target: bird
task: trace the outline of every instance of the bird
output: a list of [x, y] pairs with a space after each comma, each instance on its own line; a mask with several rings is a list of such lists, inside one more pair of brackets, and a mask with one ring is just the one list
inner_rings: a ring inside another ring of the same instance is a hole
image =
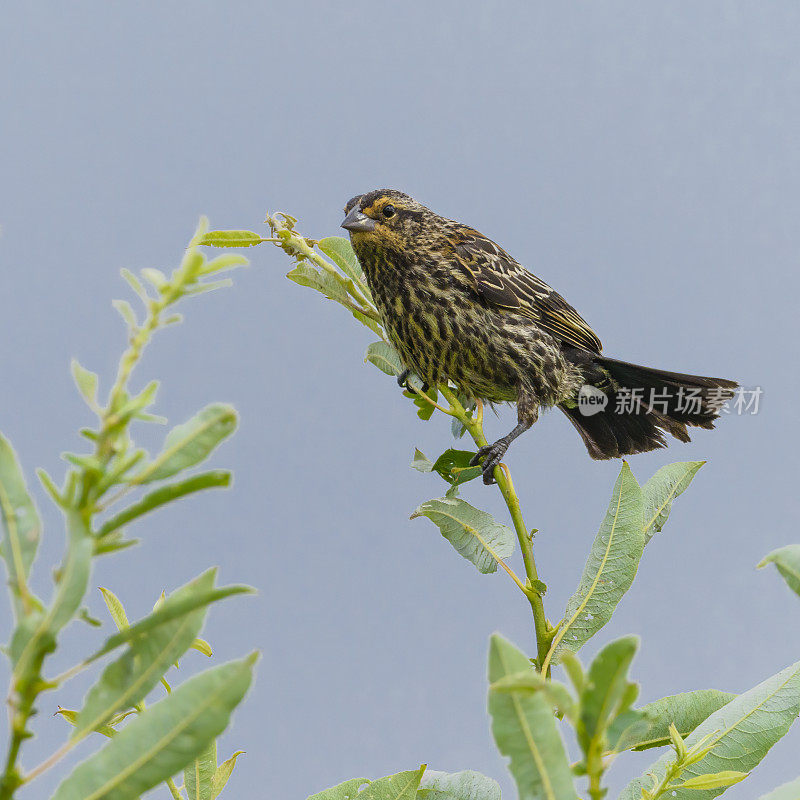
[[353, 197], [347, 202], [341, 227], [349, 233], [351, 244], [361, 266], [386, 333], [404, 365], [400, 384], [412, 373], [432, 387], [448, 382], [469, 398], [491, 404], [516, 403], [518, 424], [498, 441], [479, 448], [471, 463], [481, 466], [484, 483], [490, 484], [511, 443], [536, 423], [541, 409], [558, 407], [578, 430], [590, 457], [601, 461], [666, 447], [666, 433], [683, 442], [690, 441], [687, 426], [710, 429], [738, 385], [735, 381], [666, 371], [629, 363], [604, 355], [600, 339], [583, 317], [543, 280], [531, 273], [496, 243], [473, 228], [437, 214], [408, 195], [394, 189], [378, 189]]

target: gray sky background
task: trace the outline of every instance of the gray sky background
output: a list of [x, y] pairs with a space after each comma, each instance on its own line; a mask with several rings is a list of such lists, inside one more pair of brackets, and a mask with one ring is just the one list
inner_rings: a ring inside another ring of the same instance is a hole
[[[2, 284], [0, 295], [0, 428], [14, 443], [31, 478], [37, 465], [63, 475], [59, 452], [80, 446], [75, 430], [91, 421], [70, 381], [69, 357], [101, 373], [106, 389], [125, 337], [110, 299], [127, 295], [118, 268], [172, 267], [202, 213], [217, 227], [259, 229], [266, 209], [290, 211], [308, 236], [337, 235], [343, 204], [351, 195], [384, 185], [405, 190], [443, 214], [475, 225], [557, 288], [597, 329], [609, 354], [662, 368], [732, 377], [765, 390], [759, 415], [726, 418], [714, 433], [698, 432], [693, 443], [631, 459], [640, 480], [671, 460], [710, 460], [645, 554], [636, 583], [609, 625], [582, 653], [630, 631], [643, 638], [632, 672], [642, 685], [642, 701], [703, 686], [742, 692], [797, 659], [800, 609], [776, 574], [753, 568], [768, 550], [799, 540], [797, 487], [798, 183], [800, 176], [800, 6], [792, 2], [369, 3], [351, 2], [6, 3], [0, 33], [0, 204]], [[236, 470], [235, 489], [180, 504], [140, 526], [141, 547], [98, 562], [91, 585], [112, 587], [135, 617], [146, 613], [157, 596], [217, 563], [224, 582], [251, 582], [261, 593], [213, 608], [206, 631], [220, 661], [261, 648], [257, 683], [220, 750], [247, 750], [231, 782], [231, 796], [298, 798], [354, 775], [377, 776], [427, 763], [435, 770], [478, 769], [499, 779], [508, 798], [514, 793], [490, 737], [484, 705], [487, 637], [496, 629], [530, 651], [532, 633], [525, 605], [502, 575], [479, 576], [425, 520], [407, 520], [415, 506], [443, 491], [438, 478], [408, 469], [415, 445], [433, 457], [451, 443], [444, 419], [422, 424], [392, 381], [361, 360], [370, 335], [333, 304], [285, 280], [287, 257], [267, 246], [250, 251], [253, 267], [236, 275], [236, 287], [186, 304], [187, 323], [162, 334], [135, 379], [164, 378], [156, 410], [177, 424], [209, 401], [232, 401], [242, 414], [241, 432], [212, 461]], [[593, 463], [561, 414], [548, 414], [508, 455], [529, 525], [539, 528], [536, 547], [550, 618], [559, 618], [608, 502], [618, 463]], [[54, 704], [77, 705], [89, 683], [81, 678], [41, 703], [40, 737], [25, 750], [25, 765], [36, 763], [67, 735]], [[731, 798], [750, 798], [796, 775], [800, 733], [795, 729]], [[42, 592], [62, 547], [61, 519], [39, 494], [47, 527], [35, 583]], [[51, 669], [70, 666], [100, 635], [75, 624]], [[648, 753], [620, 759], [611, 772], [612, 795], [655, 759]], [[498, 494], [475, 483], [464, 495], [502, 517]], [[514, 423], [506, 409], [487, 428], [498, 436]], [[43, 798], [55, 783], [44, 779], [21, 797]], [[142, 441], [155, 448], [163, 432], [142, 430]], [[95, 588], [90, 608], [102, 617], [103, 605]], [[197, 653], [180, 670], [205, 666]]]

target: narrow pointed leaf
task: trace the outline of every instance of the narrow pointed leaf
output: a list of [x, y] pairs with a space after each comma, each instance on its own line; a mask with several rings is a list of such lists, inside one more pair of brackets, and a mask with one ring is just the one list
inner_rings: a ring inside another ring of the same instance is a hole
[[30, 603], [30, 592], [27, 585], [27, 579], [36, 554], [41, 535], [41, 522], [35, 505], [28, 491], [25, 480], [14, 450], [8, 441], [0, 434], [0, 514], [3, 532], [2, 553], [9, 579], [9, 587], [16, 606], [21, 611], [20, 602]]
[[742, 781], [747, 777], [749, 773], [727, 770], [718, 773], [702, 775], [687, 779], [680, 784], [680, 788], [689, 789], [715, 789], [726, 788]]
[[646, 544], [654, 534], [661, 531], [669, 516], [673, 500], [686, 490], [697, 472], [705, 464], [704, 460], [695, 462], [678, 462], [661, 468], [642, 487], [644, 505], [643, 526]]
[[496, 781], [478, 772], [470, 770], [465, 770], [454, 773], [449, 773], [434, 771], [427, 771], [422, 778], [417, 796], [418, 800], [501, 800], [500, 786]]
[[[202, 628], [208, 605], [203, 605], [190, 612], [177, 617], [130, 640], [129, 646], [121, 656], [106, 667], [97, 682], [89, 691], [77, 720], [75, 736], [79, 737], [104, 724], [116, 713], [138, 705], [159, 682], [168, 669], [188, 650]], [[211, 569], [176, 591], [165, 600], [160, 610], [168, 609], [193, 596], [203, 596], [213, 589], [217, 570]]]
[[[703, 721], [686, 740], [686, 747], [690, 748], [701, 739], [708, 737], [706, 745], [712, 750], [701, 759], [684, 770], [680, 777], [684, 780], [721, 771], [734, 764], [742, 771], [750, 771], [761, 761], [769, 750], [788, 730], [800, 712], [800, 662], [797, 662], [726, 704]], [[673, 797], [677, 800], [710, 800], [720, 794], [723, 789], [687, 789], [677, 788]], [[644, 776], [628, 783], [619, 800], [640, 800], [642, 788], [651, 786], [651, 780]], [[668, 752], [647, 770], [660, 780], [665, 774], [666, 765], [673, 760], [674, 754]]]
[[205, 750], [184, 768], [184, 785], [188, 800], [213, 800], [213, 791], [212, 780], [217, 768], [217, 747], [215, 739]]
[[236, 765], [239, 756], [243, 755], [245, 751], [236, 751], [217, 768], [212, 778], [212, 792], [211, 796], [212, 800], [216, 799], [225, 787]]
[[218, 470], [202, 473], [181, 481], [163, 486], [149, 493], [108, 520], [100, 528], [97, 535], [103, 537], [127, 524], [156, 509], [187, 495], [210, 488], [225, 488], [231, 485], [231, 472]]
[[372, 781], [358, 796], [359, 800], [415, 800], [418, 788], [426, 765], [422, 765], [418, 770], [402, 772]]
[[[509, 768], [516, 783], [520, 800], [577, 800], [570, 768], [552, 709], [541, 693], [512, 693], [490, 691], [488, 701], [494, 739], [500, 752], [510, 759]], [[531, 668], [528, 658], [512, 644], [496, 633], [491, 639], [489, 658], [489, 684]]]
[[497, 570], [497, 562], [511, 555], [514, 548], [515, 535], [509, 527], [495, 521], [491, 515], [472, 506], [461, 498], [445, 497], [428, 501], [417, 508], [410, 518], [426, 516], [438, 526], [442, 534], [462, 556], [476, 566], [479, 572], [486, 574]]
[[529, 665], [523, 672], [511, 674], [491, 684], [490, 691], [503, 692], [529, 693], [542, 692], [552, 707], [562, 714], [570, 719], [574, 719], [576, 715], [577, 705], [574, 699], [565, 685], [555, 680], [546, 679]]
[[599, 737], [604, 737], [606, 729], [615, 717], [622, 699], [629, 684], [628, 677], [628, 670], [638, 648], [638, 637], [628, 636], [611, 642], [603, 647], [590, 665], [588, 673], [588, 681], [582, 693], [580, 703], [580, 722], [578, 726], [578, 736], [582, 749], [587, 753], [592, 742]]
[[93, 549], [93, 537], [82, 516], [76, 510], [70, 510], [67, 515], [67, 529], [68, 545], [66, 555], [59, 569], [59, 580], [54, 598], [48, 609], [43, 610], [37, 600], [32, 614], [21, 620], [13, 634], [9, 654], [17, 675], [26, 674], [39, 654], [55, 649], [58, 633], [77, 615], [87, 591], [91, 569]]
[[90, 663], [119, 647], [151, 631], [199, 608], [233, 595], [250, 593], [254, 591], [251, 587], [240, 585], [234, 585], [188, 595], [181, 599], [174, 598], [174, 602], [167, 605], [162, 603], [149, 615], [115, 634], [107, 639], [103, 646], [87, 659], [85, 663]]
[[201, 638], [196, 638], [191, 645], [191, 649], [197, 650], [208, 657], [213, 657], [213, 651], [209, 643], [205, 640]]
[[110, 614], [118, 630], [121, 631], [129, 627], [129, 621], [123, 605], [117, 596], [110, 590], [100, 586], [100, 591]]
[[686, 738], [709, 716], [734, 699], [737, 695], [716, 690], [698, 690], [665, 697], [645, 705], [638, 709], [644, 717], [645, 725], [635, 730], [628, 730], [624, 720], [620, 720], [620, 724], [614, 723], [609, 733], [612, 749], [619, 752], [629, 749], [642, 750], [669, 744], [668, 726], [673, 723], [681, 735]]
[[204, 264], [200, 271], [200, 275], [208, 275], [231, 269], [250, 265], [248, 259], [241, 255], [237, 254], [223, 254]]
[[758, 565], [760, 569], [770, 563], [774, 563], [777, 569], [788, 585], [794, 592], [800, 595], [800, 545], [794, 544], [777, 549], [769, 553]]
[[615, 485], [607, 513], [593, 544], [577, 590], [569, 600], [563, 620], [551, 647], [551, 663], [558, 663], [563, 652], [568, 651], [576, 652], [609, 621], [617, 605], [633, 582], [644, 547], [642, 492], [627, 463], [624, 463]]
[[370, 783], [369, 779], [363, 778], [350, 779], [339, 784], [309, 796], [306, 800], [354, 800], [359, 793], [359, 789], [363, 786]]
[[219, 230], [217, 231], [209, 231], [202, 235], [196, 243], [197, 245], [218, 247], [220, 248], [258, 246], [265, 238], [254, 232], [246, 230]]
[[[77, 719], [78, 711], [67, 709], [59, 707], [56, 714], [59, 715], [74, 726], [77, 724]], [[111, 725], [104, 725], [97, 728], [96, 732], [100, 733], [108, 738], [111, 738], [117, 733]]]
[[174, 428], [167, 436], [161, 453], [129, 481], [135, 484], [142, 484], [165, 479], [205, 460], [222, 441], [233, 433], [237, 424], [236, 412], [231, 406], [223, 404], [213, 404], [206, 407], [188, 421]]
[[129, 330], [130, 331], [135, 331], [139, 325], [134, 311], [129, 302], [120, 299], [112, 300], [112, 305], [119, 313]]
[[75, 359], [72, 359], [71, 366], [72, 376], [79, 391], [89, 407], [93, 409], [97, 408], [98, 375], [86, 369]]
[[419, 449], [415, 449], [414, 456], [411, 467], [421, 472], [431, 472], [433, 468], [433, 463]]
[[180, 771], [203, 751], [227, 727], [232, 711], [241, 701], [250, 685], [255, 655], [239, 661], [230, 662], [208, 670], [188, 680], [167, 697], [152, 706], [123, 729], [101, 750], [79, 765], [59, 786], [52, 800], [133, 800]]

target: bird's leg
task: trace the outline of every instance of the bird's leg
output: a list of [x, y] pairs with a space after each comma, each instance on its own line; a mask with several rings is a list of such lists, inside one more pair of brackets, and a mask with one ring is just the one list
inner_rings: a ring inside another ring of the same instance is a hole
[[520, 389], [518, 397], [518, 423], [512, 431], [492, 444], [481, 447], [470, 461], [470, 465], [475, 466], [481, 464], [483, 476], [483, 481], [487, 486], [496, 482], [493, 475], [495, 466], [499, 465], [512, 441], [531, 428], [538, 418], [538, 403], [532, 395]]
[[[400, 387], [413, 393], [417, 393], [415, 387], [408, 383], [408, 378], [411, 374], [411, 369], [404, 369], [397, 377], [397, 382]], [[427, 392], [430, 388], [428, 382], [423, 382], [421, 389], [423, 393]]]

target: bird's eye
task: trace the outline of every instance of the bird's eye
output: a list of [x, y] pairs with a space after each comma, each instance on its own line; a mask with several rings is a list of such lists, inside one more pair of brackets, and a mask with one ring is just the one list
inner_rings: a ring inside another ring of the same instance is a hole
[[396, 215], [396, 210], [394, 206], [390, 204], [388, 204], [382, 208], [382, 213], [385, 218], [390, 218]]

